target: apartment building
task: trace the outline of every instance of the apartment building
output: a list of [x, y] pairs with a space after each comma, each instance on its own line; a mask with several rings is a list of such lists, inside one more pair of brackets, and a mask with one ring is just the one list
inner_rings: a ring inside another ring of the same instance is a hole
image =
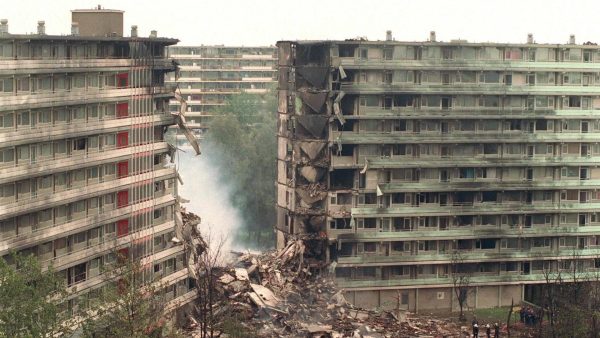
[[[264, 94], [275, 87], [276, 77], [275, 61], [276, 57], [276, 50], [275, 46], [265, 47], [200, 46], [174, 46], [169, 48], [169, 53], [180, 66], [179, 74], [168, 74], [167, 84], [177, 85], [187, 103], [187, 110], [186, 117], [189, 127], [199, 132], [205, 131], [214, 113], [224, 106], [228, 97], [243, 92], [247, 93]], [[172, 99], [170, 111], [180, 111], [180, 102]]]
[[[121, 255], [142, 263], [146, 281], [160, 280], [166, 285], [165, 296], [168, 301], [189, 298], [188, 278], [183, 247], [172, 242], [175, 230], [176, 170], [166, 162], [170, 147], [163, 139], [164, 130], [175, 121], [168, 108], [174, 90], [164, 84], [164, 75], [176, 69], [166, 54], [166, 46], [176, 44], [176, 39], [152, 37], [148, 38], [137, 37], [136, 27], [132, 31], [132, 37], [122, 37], [122, 24], [111, 27], [107, 35], [85, 36], [78, 33], [104, 20], [104, 14], [124, 13], [100, 9], [86, 10], [86, 20], [73, 23], [71, 35], [45, 35], [44, 22], [39, 22], [37, 34], [9, 34], [7, 19], [2, 21], [0, 28], [0, 256], [11, 262], [11, 251], [35, 255], [45, 267], [51, 265], [63, 276], [72, 295], [65, 307], [74, 313], [90, 304], [99, 288], [107, 282], [102, 271]], [[79, 11], [73, 11], [73, 19]]]
[[283, 41], [278, 43], [279, 98], [278, 163], [278, 242], [283, 242], [291, 236], [304, 236], [313, 268], [335, 262], [335, 279], [350, 301], [362, 306], [395, 308], [398, 303], [410, 310], [457, 308], [453, 276], [470, 276], [468, 306], [480, 308], [509, 305], [533, 297], [544, 280], [544, 272], [575, 272], [579, 278], [600, 272], [600, 166], [600, 49], [595, 43], [576, 44], [573, 36], [566, 44], [537, 44], [530, 35], [525, 44], [450, 42], [436, 42], [434, 32], [428, 42], [413, 42], [349, 40], [343, 41]]

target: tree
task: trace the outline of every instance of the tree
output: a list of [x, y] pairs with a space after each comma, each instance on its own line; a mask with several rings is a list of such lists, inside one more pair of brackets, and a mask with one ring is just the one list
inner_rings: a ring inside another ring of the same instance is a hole
[[464, 306], [466, 305], [470, 288], [471, 273], [464, 270], [464, 258], [459, 250], [455, 250], [452, 255], [451, 265], [451, 269], [453, 285], [453, 289], [458, 302], [460, 311], [459, 316], [459, 321], [465, 321], [466, 319], [464, 313]]
[[66, 322], [67, 318], [66, 311], [62, 311], [59, 302], [66, 296], [66, 288], [65, 281], [57, 275], [51, 267], [44, 271], [36, 258], [31, 255], [27, 256], [14, 253], [10, 256], [14, 263], [10, 264], [4, 259], [0, 257], [0, 337], [47, 337], [68, 333]]
[[221, 275], [220, 272], [224, 264], [222, 254], [223, 247], [226, 242], [226, 238], [221, 238], [215, 241], [211, 234], [210, 228], [205, 233], [205, 238], [203, 239], [196, 227], [192, 231], [194, 237], [198, 239], [196, 249], [190, 251], [195, 264], [195, 271], [193, 275], [196, 281], [196, 291], [198, 295], [195, 308], [200, 331], [200, 338], [212, 338], [216, 336], [215, 332], [219, 329], [223, 322], [225, 313], [218, 315], [215, 311], [215, 306], [219, 299], [217, 292], [217, 287], [218, 279]]
[[177, 336], [176, 332], [171, 332], [167, 326], [168, 317], [165, 308], [164, 290], [166, 286], [156, 281], [147, 281], [143, 274], [148, 273], [140, 263], [126, 258], [120, 254], [116, 254], [118, 258], [115, 265], [107, 269], [104, 274], [108, 283], [99, 292], [96, 306], [92, 308], [84, 315], [86, 318], [83, 323], [84, 337], [170, 337]]
[[216, 160], [217, 165], [223, 173], [223, 183], [228, 185], [232, 190], [231, 196], [233, 205], [240, 211], [248, 237], [254, 237], [253, 241], [258, 248], [266, 246], [262, 239], [264, 233], [272, 237], [272, 227], [276, 220], [275, 207], [275, 189], [277, 152], [276, 125], [277, 120], [275, 95], [271, 93], [264, 96], [244, 93], [231, 96], [215, 118], [211, 122], [206, 141], [207, 145], [205, 154], [210, 158]]

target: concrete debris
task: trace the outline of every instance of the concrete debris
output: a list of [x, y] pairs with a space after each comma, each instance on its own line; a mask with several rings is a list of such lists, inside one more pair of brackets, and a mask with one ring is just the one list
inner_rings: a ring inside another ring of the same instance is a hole
[[289, 239], [286, 246], [278, 251], [257, 254], [233, 252], [238, 257], [232, 268], [223, 268], [217, 287], [218, 306], [221, 313], [233, 313], [242, 321], [242, 325], [262, 337], [322, 337], [326, 338], [349, 337], [366, 338], [419, 337], [462, 337], [459, 326], [448, 321], [413, 315], [402, 310], [387, 311], [383, 310], [368, 310], [355, 307], [348, 302], [344, 296], [344, 290], [338, 290], [331, 279], [311, 272], [305, 256], [308, 249], [305, 238]]

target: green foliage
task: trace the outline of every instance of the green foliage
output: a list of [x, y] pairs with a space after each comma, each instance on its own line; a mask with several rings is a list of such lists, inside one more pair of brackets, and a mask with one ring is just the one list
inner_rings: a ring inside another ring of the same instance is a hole
[[156, 283], [151, 283], [143, 278], [144, 272], [149, 273], [142, 268], [139, 263], [134, 263], [129, 260], [123, 260], [106, 271], [105, 275], [111, 279], [107, 285], [103, 287], [95, 300], [95, 305], [91, 307], [82, 326], [83, 326], [83, 337], [132, 337], [136, 338], [149, 337], [176, 337], [175, 333], [170, 331], [167, 326], [167, 319], [164, 313], [165, 302], [162, 296], [164, 286]]
[[[231, 97], [221, 111], [211, 122], [207, 137], [206, 155], [216, 160], [218, 166], [223, 173], [224, 181], [231, 189], [232, 204], [239, 210], [248, 234], [252, 236], [254, 244], [259, 247], [272, 245], [272, 230], [275, 220], [275, 203], [276, 189], [274, 183], [276, 179], [276, 156], [277, 152], [276, 125], [277, 119], [275, 93], [270, 93], [264, 96], [244, 93]], [[265, 232], [270, 234], [268, 242], [263, 240]]]
[[64, 281], [50, 268], [44, 272], [38, 261], [32, 256], [24, 256], [17, 254], [12, 254], [13, 264], [8, 264], [2, 257], [0, 260], [0, 337], [46, 337], [68, 332], [63, 326], [67, 317], [66, 313], [62, 312], [57, 301], [63, 298], [66, 294]]

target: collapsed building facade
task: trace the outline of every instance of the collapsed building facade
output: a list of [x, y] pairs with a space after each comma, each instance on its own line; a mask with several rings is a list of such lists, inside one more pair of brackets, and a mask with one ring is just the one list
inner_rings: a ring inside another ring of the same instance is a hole
[[103, 276], [105, 267], [109, 266], [121, 255], [141, 263], [145, 281], [160, 281], [165, 287], [165, 298], [171, 305], [185, 302], [195, 297], [189, 280], [184, 248], [175, 241], [177, 193], [177, 171], [168, 162], [167, 155], [175, 150], [165, 142], [163, 136], [167, 127], [182, 119], [169, 113], [168, 106], [174, 90], [164, 85], [164, 75], [177, 67], [166, 56], [166, 46], [175, 44], [178, 40], [156, 37], [154, 30], [150, 37], [138, 37], [136, 26], [132, 27], [131, 37], [123, 37], [123, 11], [97, 9], [72, 11], [73, 21], [71, 35], [46, 35], [44, 21], [39, 22], [37, 34], [22, 35], [9, 33], [7, 20], [1, 20], [0, 36], [0, 256], [11, 263], [11, 251], [35, 255], [44, 267], [51, 265], [66, 281], [70, 297], [64, 308], [74, 314], [86, 308], [97, 298], [96, 293], [108, 280]]
[[599, 189], [600, 123], [600, 49], [594, 43], [576, 44], [573, 36], [567, 44], [535, 44], [531, 35], [525, 44], [437, 42], [433, 32], [428, 42], [396, 42], [389, 35], [387, 41], [282, 41], [278, 43], [279, 94], [277, 235], [280, 246], [291, 238], [306, 238], [308, 263], [317, 268], [328, 266], [349, 301], [364, 307], [401, 307], [414, 311], [425, 309], [457, 309], [454, 275], [469, 276], [468, 306], [477, 308], [503, 306], [533, 297], [544, 280], [544, 272], [573, 271], [580, 277], [599, 270], [600, 236]]
[[[167, 75], [166, 84], [177, 85], [183, 97], [188, 104], [186, 113], [189, 128], [198, 131], [203, 131], [207, 129], [211, 119], [225, 104], [229, 96], [241, 93], [266, 94], [276, 83], [276, 48], [272, 46], [226, 46], [222, 45], [208, 46], [175, 46], [169, 47], [169, 54], [179, 65], [179, 72], [177, 77], [175, 73]], [[179, 101], [172, 99], [170, 111], [179, 111], [181, 107]]]

